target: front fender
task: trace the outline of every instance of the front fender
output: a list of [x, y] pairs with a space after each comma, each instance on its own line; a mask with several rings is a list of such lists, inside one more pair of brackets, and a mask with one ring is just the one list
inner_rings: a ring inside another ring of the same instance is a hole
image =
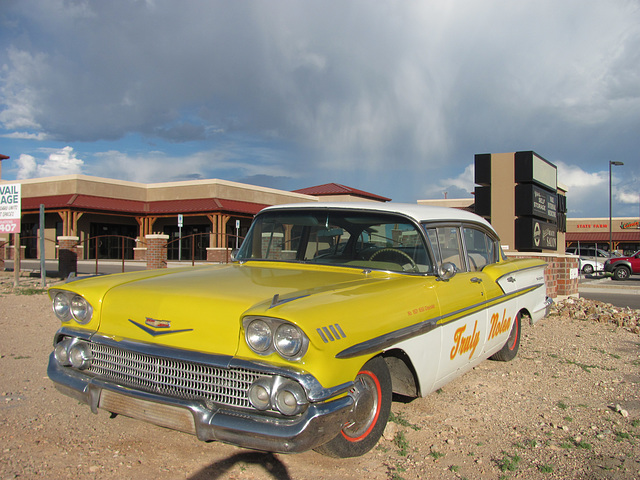
[[625, 267], [629, 269], [630, 272], [633, 272], [632, 263], [626, 260], [617, 260], [619, 261], [612, 262], [605, 264], [605, 271], [608, 272], [612, 272], [617, 268], [621, 267]]

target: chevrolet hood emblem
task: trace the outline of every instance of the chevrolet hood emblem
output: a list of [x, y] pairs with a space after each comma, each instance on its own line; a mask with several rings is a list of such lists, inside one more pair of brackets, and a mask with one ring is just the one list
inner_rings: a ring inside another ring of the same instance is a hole
[[193, 331], [193, 329], [165, 330], [155, 330], [156, 328], [163, 329], [170, 329], [170, 321], [162, 320], [158, 320], [147, 317], [144, 324], [139, 323], [130, 319], [129, 318], [129, 322], [141, 329], [153, 337], [157, 336], [184, 332]]

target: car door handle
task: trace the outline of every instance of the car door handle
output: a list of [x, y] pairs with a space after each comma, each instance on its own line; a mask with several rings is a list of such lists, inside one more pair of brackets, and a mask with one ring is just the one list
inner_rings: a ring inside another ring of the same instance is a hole
[[482, 279], [477, 277], [472, 277], [470, 281], [473, 283], [482, 283]]

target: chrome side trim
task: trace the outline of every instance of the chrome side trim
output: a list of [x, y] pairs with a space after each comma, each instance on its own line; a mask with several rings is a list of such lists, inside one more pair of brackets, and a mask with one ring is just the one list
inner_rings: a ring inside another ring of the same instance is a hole
[[311, 294], [306, 294], [292, 297], [288, 298], [283, 298], [281, 299], [279, 294], [275, 294], [269, 307], [269, 309], [297, 300], [303, 298], [307, 297]]
[[438, 327], [438, 322], [444, 317], [434, 317], [434, 318], [409, 326], [352, 346], [336, 354], [334, 358], [341, 359], [352, 358], [361, 355], [375, 353], [389, 347], [398, 342], [424, 334]]
[[554, 301], [552, 298], [548, 297], [546, 297], [544, 305], [545, 314], [543, 315], [547, 316], [549, 314], [550, 310], [554, 303]]
[[[499, 282], [503, 280], [506, 276], [508, 282], [512, 283], [516, 280], [513, 278], [513, 275], [531, 270], [545, 268], [549, 265], [545, 263], [544, 265], [537, 265], [519, 269], [514, 271], [509, 272], [502, 275], [494, 281], [499, 284]], [[512, 277], [511, 279], [507, 277]]]
[[362, 355], [375, 353], [384, 350], [397, 343], [426, 333], [453, 320], [466, 313], [477, 310], [489, 305], [496, 305], [533, 291], [546, 285], [543, 283], [517, 290], [508, 294], [506, 294], [454, 311], [442, 316], [434, 317], [425, 321], [409, 326], [352, 346], [336, 354], [335, 358], [342, 359], [347, 358], [351, 358]]

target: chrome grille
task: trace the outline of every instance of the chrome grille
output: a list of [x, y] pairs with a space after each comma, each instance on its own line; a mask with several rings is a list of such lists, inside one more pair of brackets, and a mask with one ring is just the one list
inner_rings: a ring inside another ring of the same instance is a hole
[[85, 371], [90, 373], [99, 379], [116, 382], [121, 385], [145, 391], [182, 399], [210, 401], [218, 405], [245, 408], [251, 408], [247, 394], [250, 385], [258, 378], [265, 375], [255, 371], [238, 368], [222, 368], [186, 361], [143, 354], [102, 344], [90, 343], [93, 359], [91, 366]]

